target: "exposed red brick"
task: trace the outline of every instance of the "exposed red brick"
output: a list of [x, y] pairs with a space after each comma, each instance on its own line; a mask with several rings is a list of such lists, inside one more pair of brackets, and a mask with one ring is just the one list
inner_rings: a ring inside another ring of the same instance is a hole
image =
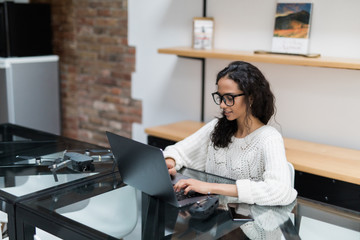
[[46, 3], [51, 4], [52, 12], [53, 40], [54, 53], [60, 56], [59, 72], [61, 88], [62, 116], [62, 135], [108, 147], [105, 131], [110, 131], [131, 138], [132, 125], [135, 122], [141, 122], [142, 114], [142, 102], [131, 98], [131, 75], [135, 68], [135, 57], [136, 49], [128, 45], [128, 32], [127, 25], [128, 19], [127, 0], [115, 0], [111, 1], [95, 0], [31, 0], [31, 2]]

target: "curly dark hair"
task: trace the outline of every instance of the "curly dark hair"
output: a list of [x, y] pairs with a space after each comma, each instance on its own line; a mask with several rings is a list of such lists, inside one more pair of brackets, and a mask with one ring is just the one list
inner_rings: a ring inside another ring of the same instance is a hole
[[245, 93], [244, 99], [246, 104], [246, 111], [245, 126], [238, 126], [236, 120], [229, 121], [224, 114], [220, 118], [214, 129], [211, 136], [211, 140], [215, 147], [223, 148], [228, 146], [231, 141], [232, 135], [233, 137], [239, 127], [244, 128], [249, 128], [250, 114], [259, 119], [263, 124], [267, 124], [270, 119], [275, 113], [275, 98], [270, 88], [269, 83], [259, 69], [253, 65], [249, 63], [241, 61], [230, 62], [230, 64], [218, 73], [216, 80], [216, 86], [220, 79], [225, 77], [234, 81], [238, 84], [238, 88]]

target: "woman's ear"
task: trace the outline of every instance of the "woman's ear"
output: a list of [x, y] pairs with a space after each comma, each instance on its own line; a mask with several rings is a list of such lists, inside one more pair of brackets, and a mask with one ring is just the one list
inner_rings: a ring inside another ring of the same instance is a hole
[[249, 96], [249, 103], [250, 109], [252, 107], [253, 101], [253, 97], [251, 96]]

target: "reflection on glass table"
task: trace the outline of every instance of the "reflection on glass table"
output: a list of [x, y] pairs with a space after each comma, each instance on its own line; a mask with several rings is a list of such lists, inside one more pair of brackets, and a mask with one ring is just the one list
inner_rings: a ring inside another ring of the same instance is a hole
[[[219, 205], [214, 214], [207, 218], [201, 219], [194, 217], [188, 209], [192, 206], [179, 209], [157, 201], [148, 197], [150, 204], [143, 206], [143, 218], [144, 216], [143, 233], [144, 239], [246, 239], [300, 239], [292, 222], [293, 214], [292, 212], [296, 204], [296, 201], [286, 206], [267, 206], [251, 205], [243, 203], [238, 203], [237, 198], [223, 196], [219, 196]], [[198, 172], [198, 176], [204, 180], [215, 182], [229, 183], [234, 180], [226, 179], [221, 179], [217, 176], [212, 175], [204, 176], [204, 173]], [[230, 213], [229, 206], [234, 206], [236, 213], [241, 214], [244, 218], [240, 221], [234, 221], [233, 217]], [[182, 174], [191, 173], [187, 175], [195, 176], [193, 170], [189, 169], [185, 169]], [[152, 229], [161, 229], [159, 233]], [[152, 220], [158, 218], [157, 223]]]
[[[106, 233], [115, 238], [121, 238], [127, 235], [135, 228], [137, 221], [137, 205], [136, 190], [130, 186], [125, 186], [106, 193], [84, 200], [78, 202], [55, 210], [55, 212], [60, 214], [63, 216], [90, 227]], [[109, 209], [109, 205], [114, 207], [110, 208]]]
[[16, 197], [20, 197], [26, 195], [36, 192], [63, 184], [90, 176], [96, 175], [96, 172], [88, 172], [90, 173], [64, 174], [58, 174], [58, 182], [54, 181], [53, 175], [49, 175], [19, 176], [14, 176], [14, 187], [5, 187], [5, 177], [0, 177], [0, 189], [5, 192], [10, 194]]
[[280, 239], [284, 238], [299, 239], [295, 229], [291, 221], [292, 211], [297, 201], [294, 201], [293, 203], [286, 206], [267, 206], [251, 205], [240, 203], [239, 204], [233, 203], [228, 204], [229, 211], [232, 217], [236, 221], [240, 221], [245, 222], [240, 227], [244, 234], [250, 239]]
[[76, 185], [60, 190], [55, 193], [25, 201], [25, 204], [31, 206], [32, 210], [26, 211], [21, 206], [17, 212], [17, 216], [22, 222], [17, 222], [18, 230], [18, 239], [32, 238], [31, 234], [35, 233], [33, 228], [30, 232], [26, 227], [22, 229], [24, 225], [31, 225], [52, 233], [56, 233], [60, 237], [66, 239], [119, 239], [133, 231], [138, 220], [138, 205], [137, 194], [135, 189], [122, 183], [118, 171], [105, 177], [96, 179], [85, 184]]
[[[275, 239], [299, 239], [294, 226], [290, 220], [291, 212], [296, 202], [288, 206], [278, 207], [262, 206], [243, 204], [238, 205], [238, 211], [244, 214], [249, 214], [252, 218], [245, 221], [233, 221], [225, 205], [221, 204], [214, 214], [205, 219], [198, 219], [193, 217], [186, 208], [181, 210], [174, 208], [159, 205], [158, 215], [161, 216], [161, 208], [164, 208], [164, 235], [157, 235], [151, 232], [154, 229], [161, 229], [161, 219], [158, 226], [152, 224], [150, 228], [146, 232], [147, 226], [145, 225], [144, 239], [160, 239], [164, 238], [169, 239]], [[151, 216], [155, 217], [155, 214]]]

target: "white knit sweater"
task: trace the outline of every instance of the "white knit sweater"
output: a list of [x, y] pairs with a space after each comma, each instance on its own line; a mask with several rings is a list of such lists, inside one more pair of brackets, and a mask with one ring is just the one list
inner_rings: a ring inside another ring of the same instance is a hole
[[295, 200], [297, 193], [295, 189], [291, 187], [290, 173], [288, 168], [283, 140], [281, 134], [273, 127], [266, 125], [256, 130], [244, 138], [237, 138], [233, 137], [231, 142], [227, 148], [214, 148], [210, 139], [210, 136], [218, 120], [214, 119], [196, 132], [190, 136], [174, 145], [167, 147], [164, 151], [164, 157], [171, 157], [175, 159], [176, 163], [176, 169], [178, 170], [184, 166], [226, 177], [236, 179], [236, 184], [238, 192], [238, 201], [250, 204], [269, 205], [285, 205], [289, 204]]

